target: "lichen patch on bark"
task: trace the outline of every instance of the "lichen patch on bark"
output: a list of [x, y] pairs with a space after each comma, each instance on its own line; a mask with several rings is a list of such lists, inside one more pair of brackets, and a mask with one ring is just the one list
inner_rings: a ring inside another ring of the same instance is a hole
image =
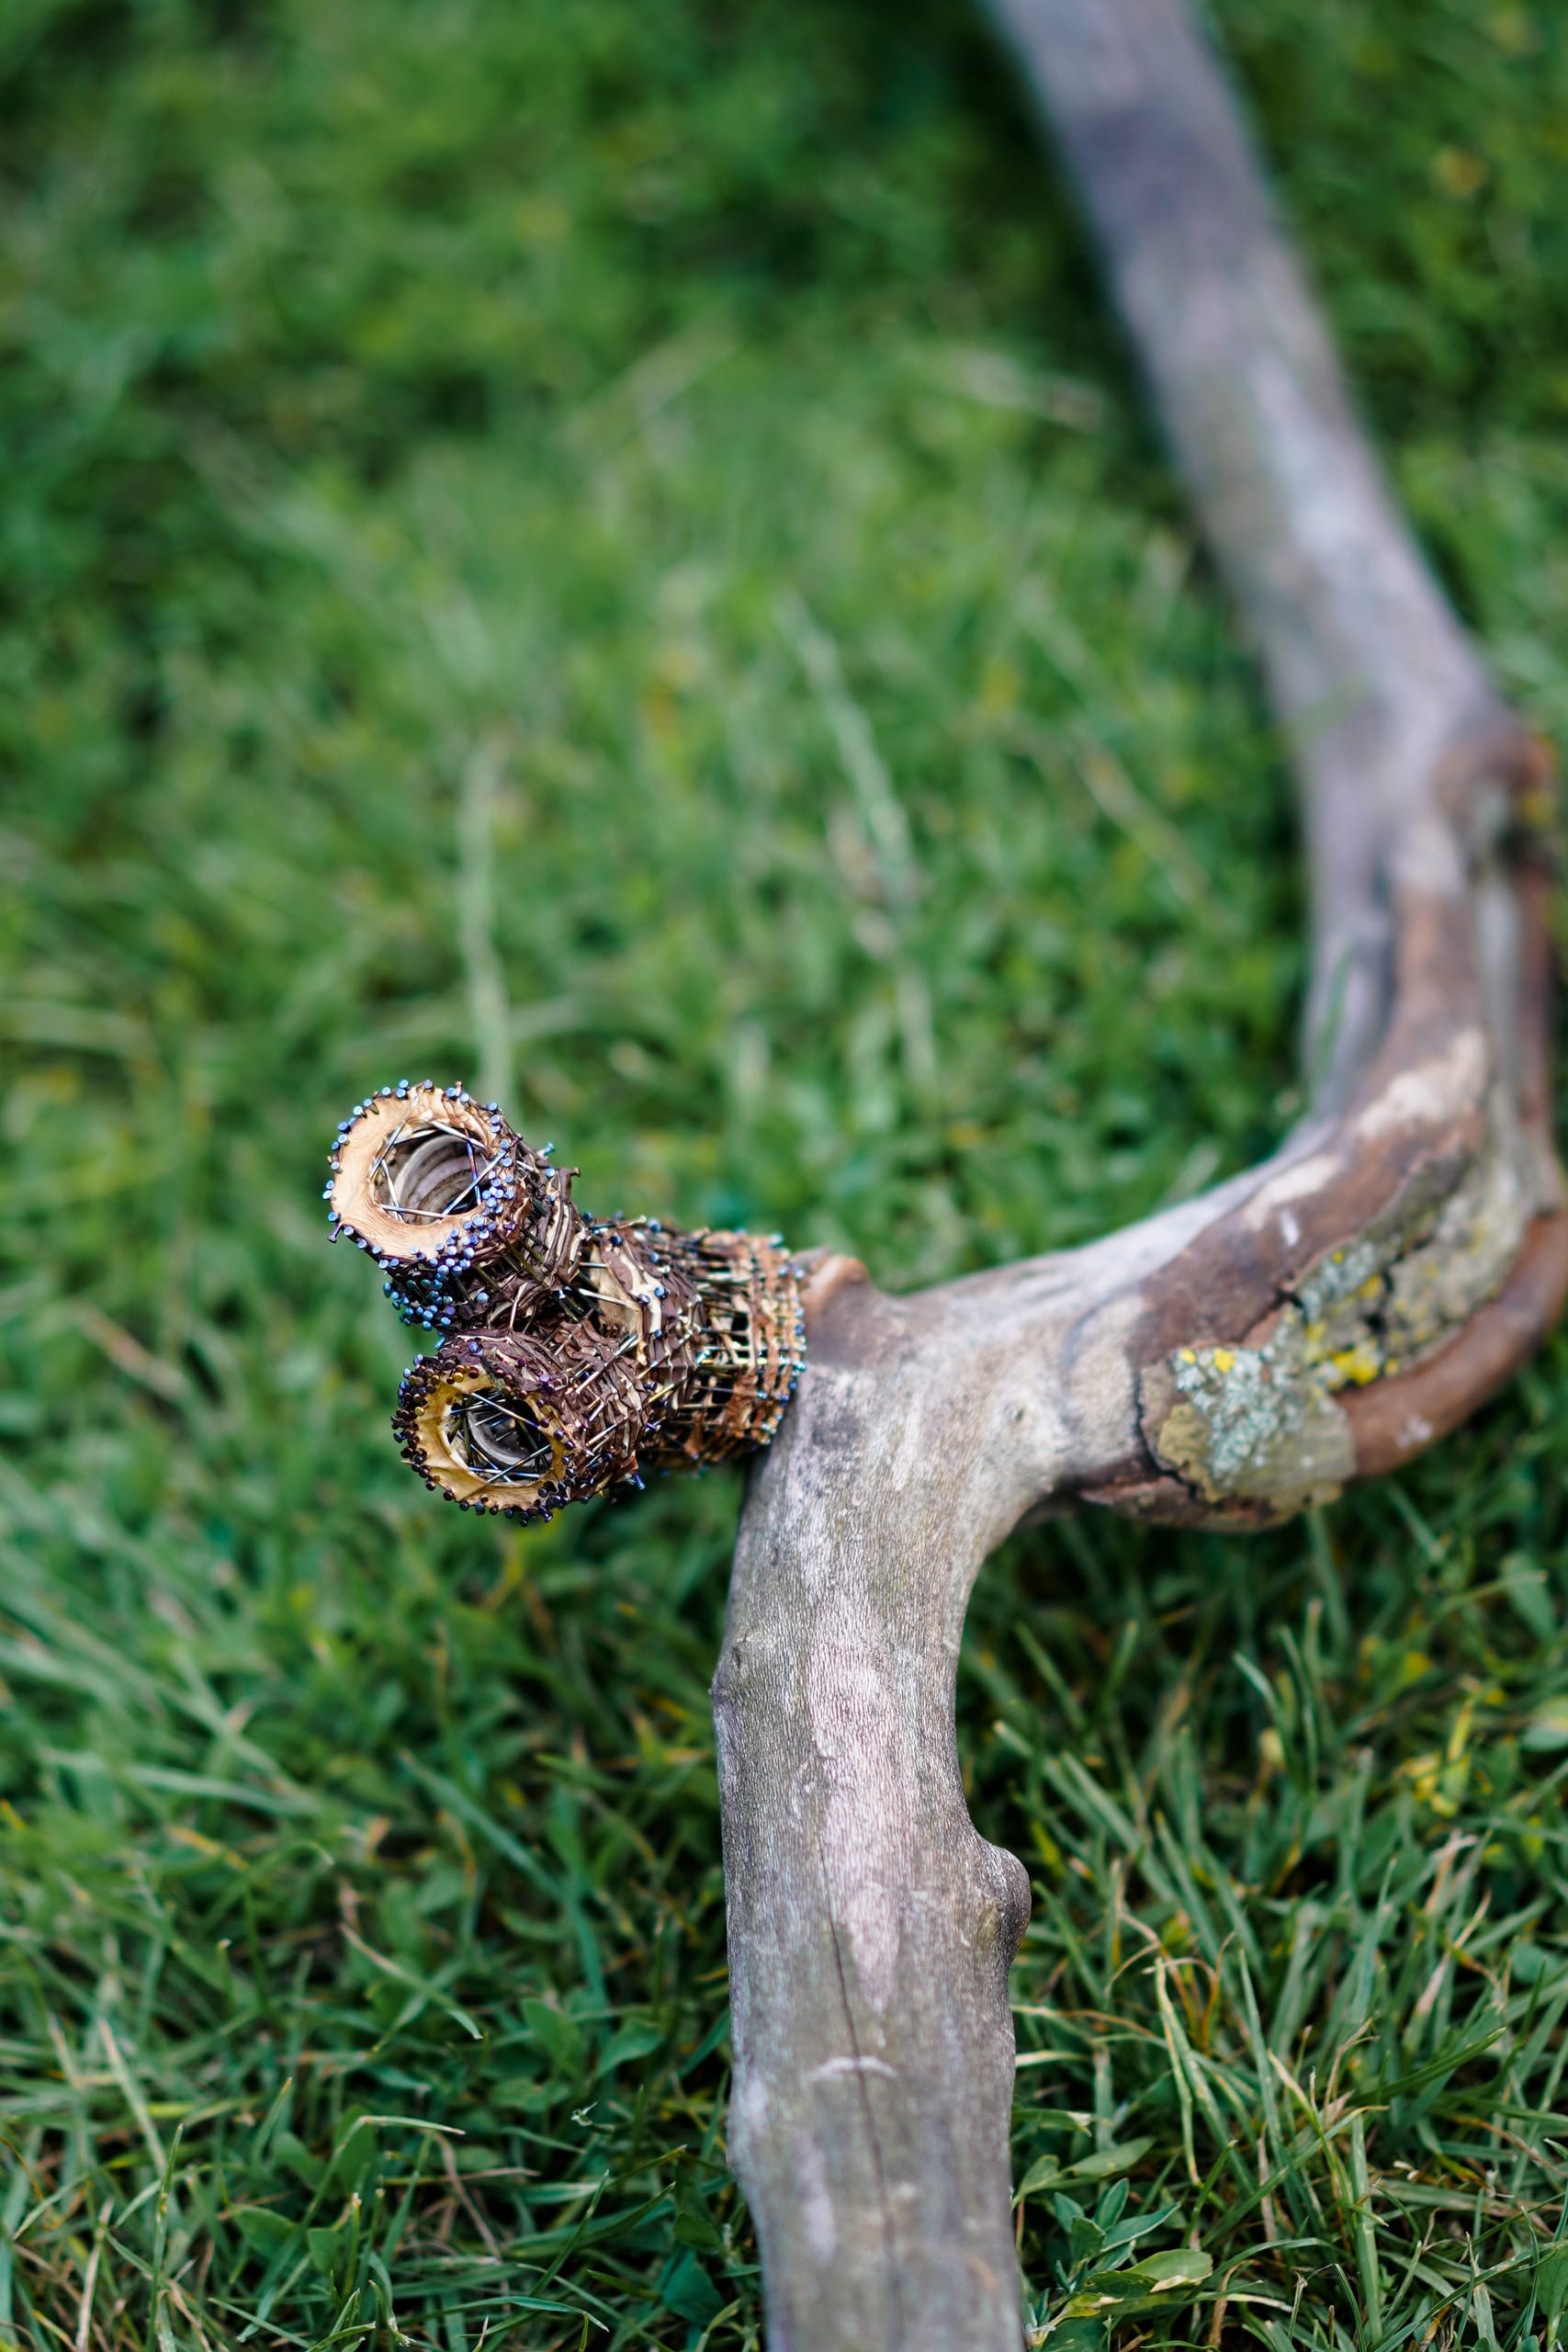
[[1145, 1370], [1140, 1385], [1143, 1426], [1156, 1456], [1210, 1502], [1259, 1505], [1281, 1516], [1334, 1496], [1356, 1470], [1353, 1433], [1336, 1393], [1400, 1374], [1462, 1327], [1478, 1306], [1499, 1291], [1517, 1253], [1531, 1208], [1496, 1116], [1484, 1148], [1439, 1204], [1408, 1204], [1345, 1247], [1327, 1251], [1307, 1270], [1257, 1345], [1194, 1342]]
[[1302, 1310], [1292, 1307], [1282, 1317], [1271, 1339], [1257, 1349], [1207, 1345], [1179, 1350], [1164, 1364], [1152, 1367], [1143, 1382], [1145, 1421], [1156, 1456], [1212, 1502], [1261, 1502], [1282, 1516], [1337, 1493], [1354, 1470], [1354, 1451], [1349, 1427], [1320, 1369], [1305, 1364]]

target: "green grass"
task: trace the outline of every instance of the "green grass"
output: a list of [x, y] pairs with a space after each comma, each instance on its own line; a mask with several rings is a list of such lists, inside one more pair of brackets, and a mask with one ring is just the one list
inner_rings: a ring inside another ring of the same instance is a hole
[[[400, 1074], [479, 1077], [581, 1169], [581, 1197], [853, 1247], [894, 1286], [1080, 1239], [1247, 1162], [1290, 1118], [1302, 951], [1287, 780], [1255, 679], [1152, 440], [1065, 201], [991, 53], [962, 7], [858, 1], [16, 0], [1, 22], [1, 748], [5, 766], [0, 1465], [0, 2344], [110, 2352], [228, 2346], [747, 2346], [759, 2341], [754, 2237], [726, 2167], [722, 1885], [707, 1699], [739, 1485], [718, 1476], [514, 1532], [440, 1508], [398, 1465], [385, 1426], [406, 1343], [363, 1262], [328, 1250], [318, 1196], [332, 1125], [364, 1090]], [[1018, 1967], [1020, 2239], [1032, 2307], [1061, 2352], [1106, 2341], [1068, 2302], [1111, 2266], [1115, 2346], [1546, 2347], [1562, 2333], [1568, 1943], [1562, 1797], [1568, 1776], [1568, 1351], [1560, 1342], [1470, 1431], [1405, 1476], [1265, 1541], [1178, 1538], [1089, 1519], [1020, 1539], [986, 1571], [961, 1668], [961, 1746], [978, 1823], [1029, 1860], [1036, 1911]], [[1220, 12], [1371, 414], [1450, 587], [1537, 723], [1568, 738], [1568, 30], [1546, 2], [1226, 0]], [[1176, 2283], [1140, 2296], [1129, 2264], [1155, 2256]]]

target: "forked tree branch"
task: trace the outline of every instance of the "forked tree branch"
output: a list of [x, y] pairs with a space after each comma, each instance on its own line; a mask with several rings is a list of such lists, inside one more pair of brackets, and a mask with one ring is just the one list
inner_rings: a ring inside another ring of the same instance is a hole
[[968, 1592], [986, 1555], [1024, 1517], [1093, 1502], [1148, 1519], [1241, 1528], [1272, 1521], [1409, 1457], [1472, 1411], [1541, 1338], [1568, 1283], [1568, 1221], [1551, 1139], [1546, 1080], [1551, 763], [1503, 704], [1397, 514], [1350, 408], [1322, 322], [1283, 239], [1219, 70], [1178, 0], [990, 0], [1066, 156], [1203, 527], [1258, 646], [1297, 775], [1314, 906], [1306, 1120], [1260, 1169], [1093, 1246], [893, 1300], [841, 1258], [820, 1264], [806, 1296], [809, 1354], [799, 1394], [747, 1498], [716, 1696], [723, 1797], [736, 2061], [730, 2149], [761, 2236], [771, 2352], [990, 2352], [1021, 2341], [1007, 2145], [1014, 2055], [1006, 1977], [1030, 1905], [1022, 1866], [977, 1837], [962, 1799], [953, 1728], [954, 1665]]

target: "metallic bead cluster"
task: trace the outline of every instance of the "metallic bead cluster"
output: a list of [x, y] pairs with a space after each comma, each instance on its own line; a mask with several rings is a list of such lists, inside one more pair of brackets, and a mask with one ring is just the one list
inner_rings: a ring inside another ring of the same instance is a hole
[[683, 1232], [644, 1218], [589, 1219], [570, 1197], [575, 1170], [558, 1170], [511, 1128], [495, 1104], [479, 1104], [460, 1087], [403, 1081], [366, 1099], [338, 1128], [326, 1193], [333, 1239], [350, 1238], [383, 1268], [384, 1288], [403, 1318], [440, 1340], [434, 1354], [416, 1356], [402, 1383], [392, 1425], [405, 1457], [428, 1486], [465, 1507], [533, 1520], [655, 1468], [721, 1460], [766, 1443], [776, 1429], [804, 1362], [799, 1272], [781, 1240], [734, 1231]]

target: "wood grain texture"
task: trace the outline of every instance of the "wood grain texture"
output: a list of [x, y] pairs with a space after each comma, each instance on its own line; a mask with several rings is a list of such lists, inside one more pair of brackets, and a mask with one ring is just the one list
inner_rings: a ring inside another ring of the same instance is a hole
[[1006, 1973], [1029, 1909], [1023, 1869], [978, 1838], [964, 1805], [952, 1720], [955, 1660], [968, 1593], [987, 1555], [1021, 1519], [1092, 1503], [1168, 1522], [1254, 1527], [1410, 1457], [1503, 1382], [1555, 1317], [1568, 1275], [1568, 1232], [1546, 1088], [1551, 763], [1501, 702], [1391, 502], [1214, 60], [1177, 0], [992, 0], [1075, 180], [1172, 448], [1259, 653], [1293, 755], [1313, 892], [1313, 978], [1307, 1021], [1308, 1117], [1263, 1167], [1091, 1247], [891, 1300], [845, 1260], [820, 1264], [806, 1295], [809, 1356], [799, 1396], [750, 1487], [716, 1684], [736, 2054], [730, 2153], [760, 2227], [771, 2352], [999, 2352], [1021, 2341], [1009, 2208], [1007, 2143], [1013, 2058]]

